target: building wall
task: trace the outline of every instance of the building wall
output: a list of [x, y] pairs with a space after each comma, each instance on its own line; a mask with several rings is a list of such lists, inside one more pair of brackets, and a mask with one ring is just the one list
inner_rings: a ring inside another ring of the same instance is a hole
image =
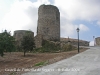
[[37, 35], [40, 34], [44, 37], [42, 38], [46, 40], [56, 41], [60, 41], [60, 15], [59, 11], [57, 7], [52, 5], [41, 5], [38, 10], [38, 24], [37, 31]]
[[95, 38], [96, 46], [100, 46], [100, 37], [96, 37], [98, 38]]

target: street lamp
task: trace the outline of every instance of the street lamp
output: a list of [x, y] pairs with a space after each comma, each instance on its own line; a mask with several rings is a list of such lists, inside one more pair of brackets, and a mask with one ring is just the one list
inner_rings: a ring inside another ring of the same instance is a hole
[[79, 52], [79, 30], [81, 29], [77, 28], [76, 31], [77, 29], [78, 37], [78, 54]]

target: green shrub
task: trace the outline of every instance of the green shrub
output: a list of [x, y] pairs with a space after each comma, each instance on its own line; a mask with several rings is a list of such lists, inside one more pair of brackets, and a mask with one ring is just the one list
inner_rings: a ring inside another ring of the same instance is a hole
[[62, 51], [72, 51], [75, 47], [70, 44], [65, 44], [64, 46], [63, 44]]
[[42, 47], [43, 45], [42, 50], [45, 52], [55, 52], [59, 50], [60, 50], [60, 44], [55, 44], [57, 43], [52, 41], [51, 43], [51, 41], [43, 40]]
[[47, 40], [43, 40], [42, 45], [42, 47], [40, 48], [35, 49], [36, 52], [44, 52], [42, 53], [47, 52], [55, 52], [60, 50], [60, 44], [54, 44], [57, 42], [53, 42], [52, 40], [52, 42]]

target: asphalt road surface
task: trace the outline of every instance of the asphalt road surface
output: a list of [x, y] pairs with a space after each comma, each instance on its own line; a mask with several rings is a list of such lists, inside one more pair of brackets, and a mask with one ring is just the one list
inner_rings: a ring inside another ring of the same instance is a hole
[[78, 54], [74, 56], [67, 59], [65, 59], [63, 60], [50, 65], [45, 66], [38, 69], [34, 69], [33, 67], [33, 69], [29, 69], [30, 71], [26, 73], [22, 74], [23, 75], [100, 75], [100, 47], [89, 47], [91, 48], [86, 51]]

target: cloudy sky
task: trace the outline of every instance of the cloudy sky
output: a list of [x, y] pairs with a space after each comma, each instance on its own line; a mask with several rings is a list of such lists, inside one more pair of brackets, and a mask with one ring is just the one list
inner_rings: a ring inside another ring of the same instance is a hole
[[0, 0], [0, 32], [1, 32], [6, 29], [9, 31], [11, 31], [13, 33], [14, 30], [32, 30], [35, 34], [36, 36], [37, 26], [38, 12], [38, 8], [41, 4], [45, 4], [45, 5], [49, 4], [57, 6], [60, 12], [60, 17], [61, 33], [61, 37], [67, 37], [69, 36], [71, 38], [77, 38], [77, 34], [76, 29], [78, 26], [80, 29], [80, 39], [90, 41], [92, 46], [93, 42], [93, 36], [98, 37], [100, 37], [100, 5], [100, 0], [8, 0]]

